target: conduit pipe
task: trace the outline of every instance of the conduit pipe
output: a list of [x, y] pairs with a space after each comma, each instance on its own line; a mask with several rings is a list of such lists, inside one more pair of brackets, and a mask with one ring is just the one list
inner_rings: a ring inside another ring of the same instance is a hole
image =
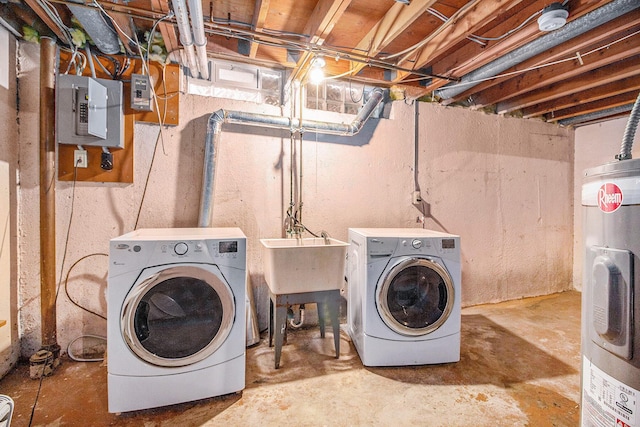
[[56, 45], [53, 39], [42, 37], [40, 44], [40, 101], [39, 150], [40, 164], [39, 168], [40, 188], [40, 238], [41, 298], [41, 315], [42, 347], [52, 352], [57, 359], [60, 348], [57, 343], [56, 296], [55, 197], [55, 97], [54, 92], [56, 68]]
[[201, 77], [207, 81], [209, 78], [209, 72], [207, 52], [206, 48], [207, 44], [207, 40], [204, 29], [203, 13], [201, 0], [188, 0], [188, 6], [191, 19], [191, 23], [199, 67]]
[[353, 136], [360, 132], [367, 120], [383, 98], [384, 92], [381, 88], [374, 88], [371, 92], [369, 99], [361, 109], [350, 124], [324, 122], [258, 114], [235, 111], [226, 111], [222, 109], [212, 113], [208, 121], [207, 130], [205, 141], [203, 177], [198, 225], [200, 227], [211, 227], [214, 189], [215, 161], [215, 149], [219, 142], [223, 122], [288, 130], [292, 132], [312, 132], [344, 136]]
[[567, 24], [561, 28], [543, 36], [469, 73], [462, 77], [459, 83], [446, 85], [434, 93], [442, 99], [450, 99], [464, 92], [480, 83], [484, 79], [488, 79], [520, 63], [562, 43], [608, 22], [640, 7], [640, 0], [615, 0]]
[[632, 153], [631, 153], [635, 135], [640, 119], [640, 92], [631, 111], [624, 133], [622, 142], [620, 152], [616, 157], [617, 160], [625, 160], [632, 159]]
[[188, 66], [193, 77], [198, 78], [198, 68], [193, 43], [191, 28], [189, 21], [189, 17], [185, 0], [172, 0], [172, 4], [180, 36], [180, 41], [184, 48], [184, 51], [186, 55]]

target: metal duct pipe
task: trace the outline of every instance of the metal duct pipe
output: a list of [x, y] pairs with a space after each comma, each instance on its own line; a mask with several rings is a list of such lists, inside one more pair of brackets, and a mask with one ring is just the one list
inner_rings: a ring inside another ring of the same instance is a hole
[[201, 0], [188, 0], [188, 5], [191, 23], [199, 67], [201, 77], [207, 81], [209, 78], [209, 72], [207, 52], [206, 48], [207, 44], [207, 39], [205, 35], [203, 17], [203, 13]]
[[569, 126], [578, 124], [583, 123], [587, 124], [591, 124], [595, 121], [600, 119], [609, 117], [616, 114], [620, 114], [628, 112], [632, 110], [633, 104], [628, 104], [604, 110], [594, 112], [586, 114], [565, 119], [558, 121], [558, 124], [562, 126]]
[[198, 74], [198, 68], [196, 60], [190, 23], [189, 22], [187, 7], [185, 0], [172, 0], [172, 4], [178, 27], [180, 37], [180, 41], [184, 48], [187, 59], [188, 66], [192, 76], [197, 78]]
[[105, 54], [116, 54], [120, 53], [120, 45], [118, 36], [110, 21], [103, 16], [101, 11], [96, 8], [70, 4], [67, 4], [68, 8], [81, 24], [84, 29], [94, 42], [99, 50]]
[[212, 220], [211, 216], [213, 205], [215, 165], [215, 149], [219, 141], [223, 123], [232, 123], [289, 130], [293, 132], [305, 132], [309, 131], [324, 134], [347, 136], [352, 136], [360, 132], [367, 120], [383, 98], [385, 92], [380, 88], [374, 88], [368, 100], [350, 124], [341, 124], [308, 120], [291, 119], [286, 117], [272, 116], [234, 111], [226, 111], [221, 109], [211, 114], [208, 123], [205, 141], [203, 177], [198, 225], [200, 227], [210, 227]]
[[437, 96], [443, 99], [450, 99], [477, 85], [483, 79], [491, 78], [508, 69], [551, 48], [640, 7], [640, 2], [636, 0], [615, 0], [567, 24], [563, 27], [539, 38], [463, 76], [460, 82], [447, 85], [434, 92]]
[[59, 347], [57, 342], [56, 295], [55, 196], [55, 97], [54, 92], [56, 69], [56, 59], [57, 51], [55, 41], [49, 38], [42, 37], [40, 45], [40, 128], [39, 146], [40, 154], [40, 247], [41, 289], [41, 313], [42, 347], [55, 353], [59, 353]]
[[623, 137], [620, 153], [616, 155], [616, 159], [621, 160], [632, 159], [632, 146], [634, 141], [634, 137], [640, 120], [640, 92], [635, 102], [631, 111]]

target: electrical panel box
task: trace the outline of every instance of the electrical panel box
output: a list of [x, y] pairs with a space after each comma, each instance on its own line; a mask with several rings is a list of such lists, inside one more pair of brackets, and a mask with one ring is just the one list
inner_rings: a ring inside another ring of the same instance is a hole
[[152, 105], [151, 103], [152, 97], [149, 77], [146, 75], [136, 74], [131, 74], [131, 108], [140, 111], [152, 111]]
[[58, 143], [86, 146], [96, 146], [118, 148], [124, 148], [124, 136], [123, 93], [122, 82], [113, 80], [101, 79], [75, 75], [59, 74], [56, 80], [56, 139]]

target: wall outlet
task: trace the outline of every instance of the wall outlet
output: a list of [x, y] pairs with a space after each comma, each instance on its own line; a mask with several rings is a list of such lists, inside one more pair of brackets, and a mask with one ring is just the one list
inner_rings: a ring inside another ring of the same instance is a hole
[[420, 191], [413, 191], [412, 196], [412, 203], [414, 204], [418, 204], [422, 203], [422, 200]]
[[74, 150], [74, 167], [81, 168], [87, 168], [88, 166], [88, 162], [87, 151], [85, 150]]

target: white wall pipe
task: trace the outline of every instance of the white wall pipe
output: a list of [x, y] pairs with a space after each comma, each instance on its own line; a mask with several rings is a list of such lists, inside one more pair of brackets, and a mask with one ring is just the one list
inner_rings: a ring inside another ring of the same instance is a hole
[[185, 0], [172, 0], [172, 4], [174, 11], [179, 32], [181, 45], [182, 43], [186, 57], [188, 66], [193, 77], [198, 77], [198, 67], [193, 44], [193, 40], [187, 7]]
[[191, 23], [199, 67], [201, 77], [207, 81], [209, 78], [209, 72], [207, 50], [206, 51], [207, 41], [204, 30], [204, 25], [202, 5], [201, 0], [188, 0], [189, 15], [191, 19]]

